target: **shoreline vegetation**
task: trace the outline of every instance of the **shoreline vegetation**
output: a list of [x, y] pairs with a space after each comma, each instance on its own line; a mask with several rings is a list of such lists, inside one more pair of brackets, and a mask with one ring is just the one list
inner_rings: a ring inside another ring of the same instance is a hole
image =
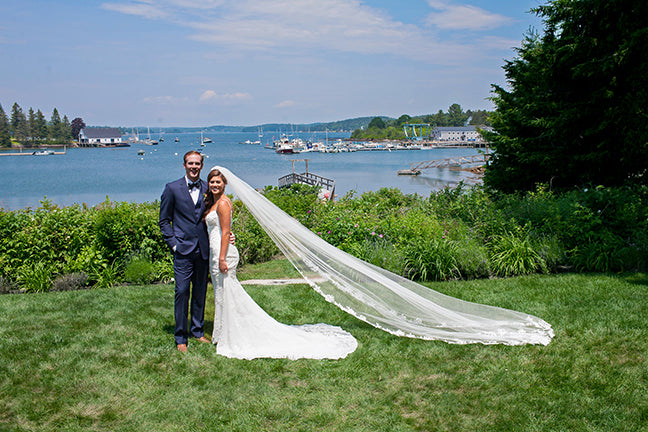
[[[351, 132], [353, 139], [367, 141], [397, 141], [410, 142], [402, 129], [405, 123], [420, 124], [428, 124], [432, 127], [437, 126], [463, 126], [467, 125], [490, 126], [490, 112], [483, 110], [469, 110], [464, 112], [460, 105], [455, 103], [451, 105], [445, 113], [440, 109], [438, 113], [415, 116], [404, 114], [396, 119], [385, 116], [356, 118], [330, 122], [321, 122], [306, 124], [270, 123], [253, 126], [232, 126], [216, 125], [205, 127], [159, 127], [159, 133], [163, 133], [220, 132], [278, 133]], [[70, 122], [65, 114], [61, 120], [58, 110], [54, 107], [50, 120], [46, 120], [40, 109], [35, 111], [30, 107], [27, 115], [18, 104], [14, 102], [9, 119], [0, 104], [0, 149], [47, 148], [62, 145], [72, 146], [77, 142], [80, 130], [87, 126], [81, 117], [76, 117]], [[128, 135], [135, 127], [118, 126], [123, 136]]]
[[[583, 189], [557, 194], [542, 186], [533, 192], [517, 195], [492, 194], [480, 186], [448, 188], [425, 197], [404, 194], [397, 189], [382, 189], [357, 196], [353, 191], [331, 203], [318, 201], [319, 188], [296, 184], [288, 188], [266, 187], [263, 193], [273, 202], [329, 243], [361, 259], [413, 280], [424, 281], [466, 280], [570, 272], [624, 272], [645, 271], [648, 267], [648, 187]], [[0, 209], [0, 293], [61, 291], [90, 287], [109, 287], [123, 283], [136, 284], [165, 283], [173, 278], [172, 257], [163, 241], [157, 223], [160, 202], [134, 203], [106, 201], [96, 206], [78, 205], [60, 207], [45, 198], [39, 207], [12, 211]], [[269, 261], [279, 254], [278, 249], [242, 204], [235, 200], [234, 219], [242, 265]]]

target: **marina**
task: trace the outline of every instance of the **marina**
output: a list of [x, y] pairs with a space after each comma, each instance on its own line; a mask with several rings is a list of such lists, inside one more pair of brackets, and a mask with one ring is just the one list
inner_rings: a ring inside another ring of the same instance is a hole
[[[230, 133], [205, 130], [202, 135], [211, 137], [212, 143], [201, 143], [201, 132], [185, 133], [170, 132], [179, 140], [167, 139], [154, 146], [133, 143], [130, 147], [99, 147], [67, 148], [65, 155], [53, 157], [16, 158], [0, 156], [0, 207], [13, 210], [28, 207], [38, 207], [45, 198], [58, 205], [80, 204], [95, 205], [105, 201], [107, 197], [112, 201], [141, 202], [158, 200], [165, 184], [183, 175], [182, 156], [189, 150], [199, 150], [205, 157], [204, 179], [211, 166], [220, 165], [227, 167], [255, 188], [264, 189], [267, 185], [278, 187], [278, 179], [293, 171], [291, 159], [309, 158], [308, 172], [336, 182], [333, 198], [387, 188], [397, 188], [404, 193], [428, 196], [432, 191], [454, 186], [462, 182], [469, 184], [480, 183], [480, 177], [466, 171], [445, 169], [427, 169], [417, 176], [398, 176], [398, 171], [422, 161], [475, 155], [476, 150], [471, 147], [456, 148], [424, 147], [415, 151], [363, 151], [330, 153], [315, 151], [299, 154], [280, 154], [267, 149], [281, 133], [265, 131], [261, 145], [242, 145], [246, 140], [255, 141], [259, 139], [257, 132], [243, 133]], [[304, 141], [329, 143], [348, 142], [350, 133], [329, 132], [297, 133], [291, 138], [300, 138]], [[24, 155], [30, 155], [38, 149], [23, 149]], [[302, 174], [300, 165], [295, 168], [295, 174]], [[0, 153], [4, 154], [17, 153], [13, 150]]]

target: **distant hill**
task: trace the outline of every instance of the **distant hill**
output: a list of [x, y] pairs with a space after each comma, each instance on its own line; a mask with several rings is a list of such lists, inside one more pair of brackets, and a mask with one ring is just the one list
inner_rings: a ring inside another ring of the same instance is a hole
[[[249, 127], [245, 127], [240, 130], [243, 132], [255, 132], [261, 128], [265, 131], [271, 132], [289, 132], [293, 131], [298, 132], [333, 131], [343, 131], [350, 132], [356, 129], [366, 127], [374, 117], [361, 117], [351, 119], [329, 122], [322, 122], [306, 124], [266, 124]], [[380, 117], [384, 119], [389, 119], [389, 117]]]
[[[237, 126], [215, 125], [201, 128], [199, 127], [177, 127], [155, 128], [155, 132], [151, 131], [151, 134], [157, 134], [161, 131], [169, 134], [178, 133], [199, 132], [202, 130], [206, 132], [257, 132], [261, 130], [265, 133], [276, 132], [274, 133], [306, 132], [326, 131], [337, 132], [351, 132], [360, 128], [366, 128], [374, 116], [369, 117], [362, 117], [331, 122], [322, 122], [306, 124], [277, 123], [273, 123], [250, 126]], [[138, 129], [140, 134], [148, 129], [146, 127], [132, 128], [121, 127], [123, 133], [130, 133], [134, 129]], [[384, 116], [379, 116], [384, 120], [393, 120], [392, 118]]]

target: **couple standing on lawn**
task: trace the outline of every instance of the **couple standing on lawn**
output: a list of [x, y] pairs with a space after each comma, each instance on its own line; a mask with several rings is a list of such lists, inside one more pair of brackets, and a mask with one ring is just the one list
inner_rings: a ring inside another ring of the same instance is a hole
[[296, 359], [301, 358], [343, 358], [357, 349], [357, 341], [351, 334], [338, 327], [325, 324], [285, 325], [274, 320], [248, 295], [235, 276], [239, 257], [231, 230], [233, 206], [224, 191], [227, 184], [309, 284], [328, 301], [361, 320], [395, 335], [464, 344], [473, 343], [518, 345], [523, 344], [548, 344], [554, 335], [551, 326], [541, 319], [524, 313], [468, 302], [447, 296], [359, 259], [330, 245], [273, 204], [226, 168], [216, 166], [210, 170], [206, 182], [200, 179], [204, 156], [196, 151], [189, 151], [184, 156], [183, 164], [186, 174], [182, 178], [167, 184], [161, 197], [159, 223], [165, 241], [173, 251], [175, 283], [175, 340], [178, 350], [186, 352], [189, 336], [201, 342], [211, 342], [204, 334], [205, 297], [209, 271], [214, 289], [215, 313], [212, 339], [218, 354], [233, 358], [250, 359], [263, 357]]
[[216, 346], [217, 353], [229, 357], [249, 359], [261, 357], [286, 358], [342, 358], [355, 350], [357, 343], [353, 336], [340, 328], [324, 324], [297, 326], [285, 325], [277, 322], [261, 309], [245, 291], [236, 278], [236, 271], [239, 255], [234, 243], [234, 236], [231, 232], [232, 204], [224, 192], [229, 176], [236, 178], [224, 168], [216, 167], [209, 172], [206, 182], [200, 179], [204, 156], [196, 151], [189, 151], [184, 156], [185, 176], [166, 185], [161, 197], [159, 223], [165, 241], [172, 250], [174, 258], [175, 296], [175, 340], [178, 351], [186, 352], [189, 337], [206, 344], [211, 341], [204, 334], [204, 318], [206, 293], [209, 271], [214, 289], [215, 311], [212, 341]]

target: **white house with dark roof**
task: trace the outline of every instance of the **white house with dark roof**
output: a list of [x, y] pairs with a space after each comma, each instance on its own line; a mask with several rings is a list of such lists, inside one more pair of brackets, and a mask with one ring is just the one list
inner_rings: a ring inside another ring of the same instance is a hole
[[[432, 132], [432, 136], [434, 140], [440, 141], [463, 142], [481, 142], [485, 141], [475, 126], [465, 126], [461, 127], [435, 127]], [[479, 129], [492, 131], [492, 127], [480, 126]]]
[[117, 128], [83, 128], [79, 134], [79, 146], [118, 146], [123, 145], [121, 131]]

